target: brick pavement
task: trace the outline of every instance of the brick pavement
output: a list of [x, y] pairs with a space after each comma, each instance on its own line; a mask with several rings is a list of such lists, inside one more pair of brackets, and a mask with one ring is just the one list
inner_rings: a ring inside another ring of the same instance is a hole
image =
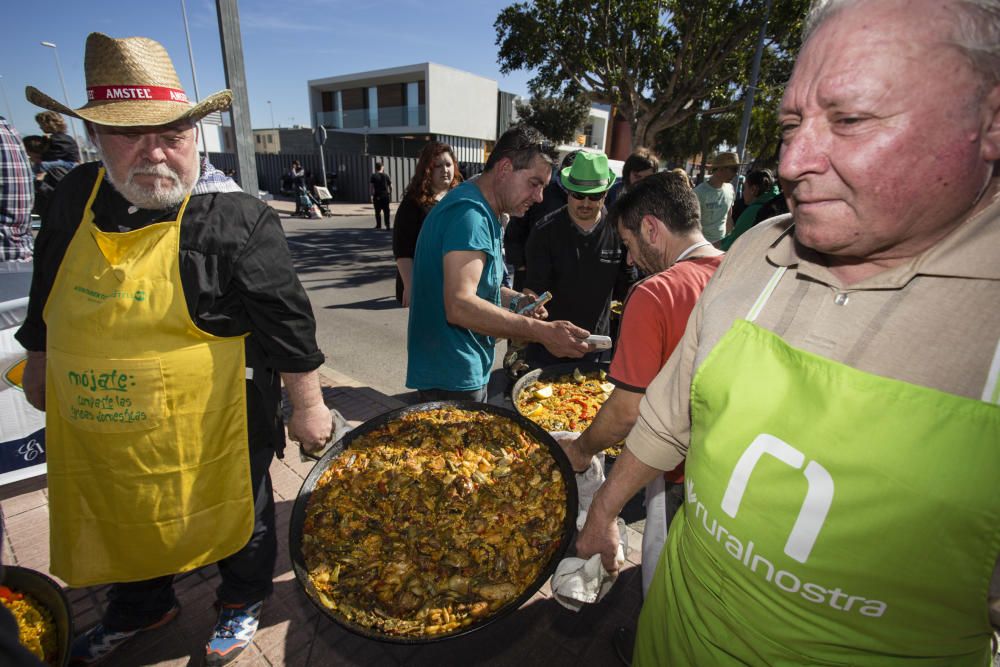
[[[468, 636], [420, 646], [387, 644], [364, 639], [343, 630], [314, 607], [297, 584], [286, 548], [288, 527], [294, 500], [313, 463], [301, 463], [293, 447], [288, 447], [285, 459], [273, 461], [271, 472], [275, 492], [279, 546], [273, 596], [265, 603], [261, 625], [252, 645], [237, 662], [240, 666], [292, 666], [331, 665], [435, 667], [457, 665], [576, 667], [581, 664], [598, 667], [619, 665], [610, 637], [617, 626], [634, 626], [641, 603], [639, 532], [641, 521], [629, 527], [629, 543], [633, 546], [620, 579], [604, 601], [575, 614], [557, 605], [547, 584], [516, 612]], [[120, 649], [106, 664], [112, 666], [155, 665], [163, 666], [200, 665], [204, 641], [215, 619], [214, 592], [220, 580], [216, 568], [211, 566], [177, 576], [176, 589], [183, 611], [175, 623], [139, 637]], [[6, 527], [2, 548], [3, 562], [48, 572], [48, 518], [47, 491], [43, 477], [0, 487], [0, 507]], [[403, 404], [326, 367], [322, 371], [323, 392], [328, 406], [336, 408], [355, 425]], [[106, 586], [67, 590], [78, 632], [95, 624], [104, 610]]]

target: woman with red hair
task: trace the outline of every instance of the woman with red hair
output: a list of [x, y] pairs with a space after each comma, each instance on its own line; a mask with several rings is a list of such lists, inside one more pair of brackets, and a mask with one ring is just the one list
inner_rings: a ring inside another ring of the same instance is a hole
[[413, 260], [420, 229], [427, 214], [433, 206], [462, 181], [453, 149], [446, 143], [431, 141], [425, 145], [421, 152], [414, 175], [397, 210], [393, 230], [393, 253], [397, 264], [396, 299], [404, 307], [409, 307]]

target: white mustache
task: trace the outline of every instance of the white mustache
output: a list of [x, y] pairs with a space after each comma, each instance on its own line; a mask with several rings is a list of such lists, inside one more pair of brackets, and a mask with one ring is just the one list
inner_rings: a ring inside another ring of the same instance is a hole
[[162, 164], [150, 164], [137, 166], [130, 169], [127, 180], [130, 183], [134, 182], [134, 176], [139, 175], [151, 175], [164, 178], [168, 178], [174, 181], [175, 184], [179, 184], [181, 180], [179, 175], [173, 170], [166, 165]]

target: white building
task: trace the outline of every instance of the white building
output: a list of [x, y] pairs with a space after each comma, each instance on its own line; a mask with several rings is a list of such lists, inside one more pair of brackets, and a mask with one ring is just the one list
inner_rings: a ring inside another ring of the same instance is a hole
[[328, 130], [361, 135], [374, 139], [396, 138], [409, 139], [428, 137], [449, 143], [455, 150], [459, 161], [482, 162], [504, 123], [498, 123], [499, 92], [496, 81], [449, 67], [430, 62], [399, 67], [310, 80], [307, 85], [313, 126], [325, 126]]
[[588, 116], [583, 127], [578, 128], [574, 142], [559, 145], [558, 149], [563, 153], [585, 148], [607, 153], [606, 146], [609, 117], [609, 109], [600, 107], [591, 107]]
[[200, 135], [199, 144], [199, 150], [206, 150], [210, 153], [217, 153], [235, 150], [228, 146], [225, 137], [222, 113], [217, 111], [209, 114], [203, 118], [197, 123]]

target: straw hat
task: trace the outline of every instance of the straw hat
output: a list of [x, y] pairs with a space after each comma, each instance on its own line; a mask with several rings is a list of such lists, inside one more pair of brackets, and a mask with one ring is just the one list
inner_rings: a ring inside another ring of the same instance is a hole
[[118, 39], [96, 32], [89, 35], [86, 42], [85, 67], [88, 101], [83, 107], [73, 110], [31, 86], [26, 87], [26, 99], [35, 105], [98, 124], [110, 126], [160, 126], [187, 119], [195, 121], [210, 113], [229, 108], [232, 96], [231, 91], [225, 90], [215, 93], [195, 105], [190, 103], [181, 85], [169, 55], [161, 44], [149, 38], [137, 37]]
[[563, 187], [567, 190], [583, 194], [595, 194], [603, 192], [611, 188], [615, 180], [615, 175], [610, 169], [607, 156], [602, 153], [596, 153], [581, 151], [574, 158], [571, 166], [561, 170], [560, 174]]
[[739, 156], [734, 152], [719, 152], [716, 157], [709, 165], [711, 168], [740, 167]]

